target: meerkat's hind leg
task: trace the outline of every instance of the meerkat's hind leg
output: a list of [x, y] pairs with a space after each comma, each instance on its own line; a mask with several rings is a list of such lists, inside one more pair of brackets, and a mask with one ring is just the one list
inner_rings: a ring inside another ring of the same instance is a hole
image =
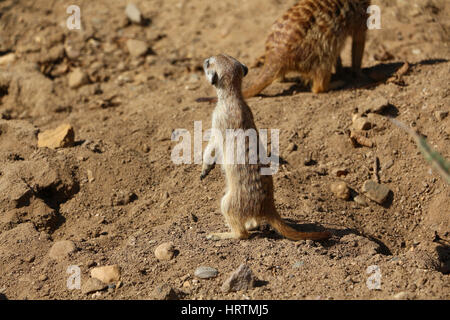
[[216, 233], [212, 233], [208, 235], [207, 234], [207, 239], [210, 240], [215, 240], [236, 239], [247, 239], [250, 235], [246, 229], [244, 224], [241, 223], [237, 221], [229, 221], [229, 225], [231, 229], [231, 232]]
[[245, 223], [245, 228], [247, 231], [251, 231], [256, 230], [259, 226], [259, 224], [257, 220], [253, 218], [248, 220]]
[[364, 51], [366, 39], [366, 30], [367, 29], [359, 27], [361, 28], [355, 28], [352, 37], [352, 72], [357, 76], [361, 74], [361, 68]]
[[331, 75], [331, 70], [327, 70], [323, 69], [318, 71], [314, 74], [312, 81], [312, 92], [315, 93], [319, 93], [326, 92], [329, 90]]

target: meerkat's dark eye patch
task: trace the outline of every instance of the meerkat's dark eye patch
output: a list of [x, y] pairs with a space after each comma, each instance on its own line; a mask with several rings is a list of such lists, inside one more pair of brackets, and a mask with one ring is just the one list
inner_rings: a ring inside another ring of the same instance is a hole
[[244, 78], [248, 73], [248, 67], [242, 64]]

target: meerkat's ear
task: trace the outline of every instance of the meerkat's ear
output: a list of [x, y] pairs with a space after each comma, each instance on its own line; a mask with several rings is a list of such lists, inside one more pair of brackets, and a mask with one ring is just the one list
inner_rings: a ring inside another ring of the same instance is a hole
[[216, 85], [218, 81], [218, 76], [216, 72], [212, 70], [209, 70], [205, 72], [206, 76], [208, 80], [212, 85]]
[[242, 64], [244, 78], [247, 74], [248, 72], [248, 67], [246, 65]]

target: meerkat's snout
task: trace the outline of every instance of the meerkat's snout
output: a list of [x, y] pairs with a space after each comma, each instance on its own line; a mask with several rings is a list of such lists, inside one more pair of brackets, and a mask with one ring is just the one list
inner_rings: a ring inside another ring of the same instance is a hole
[[211, 70], [210, 67], [211, 61], [212, 63], [214, 59], [212, 56], [211, 58], [205, 59], [205, 60], [203, 64], [203, 68], [206, 76], [208, 80], [212, 85], [216, 85], [218, 81], [218, 76], [216, 71], [215, 70]]

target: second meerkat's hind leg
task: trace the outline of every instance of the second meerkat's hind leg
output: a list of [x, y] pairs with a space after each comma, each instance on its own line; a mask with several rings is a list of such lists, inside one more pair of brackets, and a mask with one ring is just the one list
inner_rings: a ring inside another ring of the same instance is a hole
[[355, 27], [352, 37], [352, 71], [358, 74], [360, 73], [362, 62], [364, 51], [366, 39], [366, 28], [364, 24], [359, 27]]
[[331, 69], [329, 68], [327, 69], [323, 69], [317, 70], [313, 76], [312, 87], [311, 89], [313, 93], [319, 93], [326, 92], [328, 91], [330, 87], [331, 73]]

